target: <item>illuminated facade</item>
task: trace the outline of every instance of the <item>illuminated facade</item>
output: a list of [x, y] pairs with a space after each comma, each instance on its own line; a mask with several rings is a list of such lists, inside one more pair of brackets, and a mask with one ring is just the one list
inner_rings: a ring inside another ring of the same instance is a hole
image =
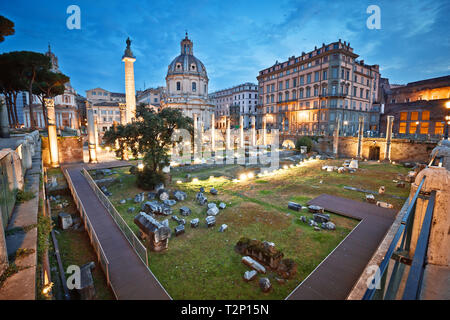
[[187, 32], [185, 38], [180, 42], [181, 54], [174, 59], [169, 65], [166, 80], [166, 93], [161, 100], [161, 108], [171, 107], [181, 109], [184, 115], [192, 118], [196, 115], [199, 120], [203, 122], [205, 129], [210, 129], [211, 115], [214, 111], [214, 105], [208, 100], [208, 84], [209, 80], [207, 74], [206, 69], [202, 62], [193, 55], [193, 43], [188, 37]]
[[383, 87], [383, 99], [385, 103], [380, 120], [381, 132], [385, 132], [386, 121], [388, 115], [394, 116], [393, 133], [400, 137], [403, 135], [414, 135], [419, 134], [423, 135], [440, 136], [444, 134], [445, 126], [445, 117], [447, 113], [446, 105], [450, 102], [450, 76], [434, 78], [409, 83], [406, 85], [390, 85], [388, 79], [383, 79], [385, 83]]
[[341, 128], [341, 133], [354, 134], [358, 131], [358, 120], [360, 116], [364, 117], [365, 123], [364, 130], [378, 131], [379, 115], [379, 107], [373, 105], [379, 102], [379, 84], [380, 74], [378, 65], [366, 65], [363, 60], [357, 61], [358, 55], [354, 52], [349, 43], [338, 41], [315, 49], [308, 53], [303, 52], [299, 57], [292, 56], [286, 61], [281, 63], [277, 62], [271, 67], [260, 71], [258, 76], [259, 90], [259, 98], [257, 112], [257, 127], [261, 128], [264, 116], [268, 129], [278, 129], [282, 132], [305, 134], [332, 134], [336, 127], [338, 119], [342, 119]]

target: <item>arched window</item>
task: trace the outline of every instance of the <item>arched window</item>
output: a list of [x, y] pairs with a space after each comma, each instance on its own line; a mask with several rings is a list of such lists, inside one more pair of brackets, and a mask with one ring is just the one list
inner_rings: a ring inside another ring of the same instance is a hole
[[295, 90], [293, 90], [292, 94], [292, 98], [293, 100], [297, 99], [297, 91]]
[[179, 82], [176, 82], [176, 90], [179, 91], [181, 90], [181, 82], [177, 81]]
[[196, 92], [196, 82], [192, 82], [192, 91], [195, 92]]
[[289, 99], [289, 93], [287, 90], [285, 93], [285, 101], [288, 101]]

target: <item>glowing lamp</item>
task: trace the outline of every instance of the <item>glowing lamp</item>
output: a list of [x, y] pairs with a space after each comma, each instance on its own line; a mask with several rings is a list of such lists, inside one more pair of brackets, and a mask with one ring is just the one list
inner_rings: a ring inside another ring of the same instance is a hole
[[248, 179], [249, 178], [250, 179], [254, 178], [254, 173], [250, 172], [247, 174]]
[[245, 181], [247, 179], [247, 175], [244, 173], [240, 175], [239, 178], [241, 181]]
[[144, 166], [144, 164], [140, 163], [141, 164], [137, 164], [139, 165], [137, 166], [139, 170], [143, 170]]
[[177, 180], [176, 182], [177, 184], [181, 184], [183, 182], [181, 180]]
[[193, 178], [192, 181], [192, 183], [198, 183], [199, 182], [198, 178]]

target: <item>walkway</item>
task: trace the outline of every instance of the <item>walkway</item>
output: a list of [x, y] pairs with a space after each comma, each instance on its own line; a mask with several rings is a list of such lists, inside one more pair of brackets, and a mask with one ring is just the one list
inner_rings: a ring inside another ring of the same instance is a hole
[[88, 216], [96, 233], [106, 256], [109, 262], [110, 281], [119, 300], [162, 300], [171, 299], [168, 294], [155, 277], [139, 257], [120, 230], [106, 209], [102, 204], [80, 171], [84, 165], [86, 169], [99, 168], [108, 168], [129, 165], [128, 163], [117, 161], [109, 163], [103, 163], [96, 165], [86, 165], [82, 164], [72, 165], [65, 165], [62, 169], [67, 171], [82, 202]]
[[324, 194], [308, 202], [308, 205], [315, 205], [322, 206], [327, 211], [357, 219], [361, 221], [333, 251], [328, 256], [287, 298], [291, 300], [345, 300], [378, 247], [395, 218], [396, 214], [396, 210], [382, 208], [372, 204], [362, 202]]

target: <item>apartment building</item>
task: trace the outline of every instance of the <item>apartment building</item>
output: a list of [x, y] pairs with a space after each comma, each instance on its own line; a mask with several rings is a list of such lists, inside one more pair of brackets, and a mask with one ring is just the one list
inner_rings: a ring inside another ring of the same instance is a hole
[[107, 90], [100, 88], [96, 88], [94, 89], [86, 90], [86, 99], [93, 104], [100, 102], [121, 102], [125, 103], [125, 94], [123, 93], [119, 93], [111, 92]]
[[348, 134], [355, 134], [358, 129], [359, 116], [364, 117], [365, 131], [378, 131], [379, 117], [379, 85], [380, 76], [379, 66], [365, 64], [363, 60], [357, 60], [358, 56], [348, 42], [340, 40], [329, 44], [324, 44], [307, 53], [303, 52], [300, 56], [293, 56], [281, 63], [277, 61], [273, 66], [260, 71], [258, 76], [259, 94], [257, 124], [258, 129], [262, 124], [262, 118], [265, 117], [268, 130], [272, 128], [285, 132], [308, 134], [321, 134], [330, 135], [334, 132], [338, 119], [341, 119], [341, 133]]
[[158, 87], [156, 88], [150, 88], [146, 89], [143, 91], [138, 91], [137, 93], [137, 97], [136, 101], [138, 105], [142, 103], [146, 105], [151, 105], [159, 108], [161, 100], [164, 95], [165, 91], [165, 87]]
[[215, 119], [217, 128], [226, 128], [226, 119], [231, 116], [230, 110], [233, 106], [233, 113], [232, 126], [239, 125], [239, 118], [242, 114], [244, 122], [244, 129], [251, 127], [251, 117], [256, 114], [256, 108], [258, 100], [258, 85], [248, 82], [226, 89], [220, 90], [210, 94], [209, 98], [215, 106]]

